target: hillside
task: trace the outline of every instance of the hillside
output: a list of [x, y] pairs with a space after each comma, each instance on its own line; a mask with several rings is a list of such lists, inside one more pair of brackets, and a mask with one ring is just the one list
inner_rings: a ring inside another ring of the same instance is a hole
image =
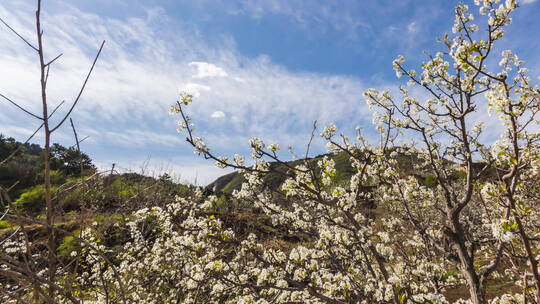
[[[346, 153], [343, 152], [338, 154], [327, 154], [319, 155], [315, 157], [306, 159], [309, 165], [314, 165], [325, 156], [327, 156], [334, 160], [337, 173], [336, 182], [340, 182], [348, 180], [354, 173], [349, 157]], [[207, 189], [215, 193], [231, 194], [235, 190], [239, 190], [245, 179], [243, 175], [237, 172], [232, 172], [218, 178], [213, 182], [206, 186]], [[284, 181], [284, 177], [278, 173], [272, 172], [267, 175], [263, 178], [266, 186], [273, 189], [277, 189]], [[269, 163], [276, 171], [287, 172], [287, 166], [273, 162]], [[286, 162], [286, 164], [293, 167], [299, 165], [306, 160], [303, 159], [301, 160], [297, 160]]]
[[[41, 184], [43, 179], [42, 173], [43, 169], [43, 157], [44, 149], [38, 144], [20, 142], [11, 137], [0, 134], [0, 187], [6, 189], [10, 189], [10, 194], [13, 198], [17, 198], [21, 194], [27, 189]], [[56, 143], [51, 146], [51, 168], [54, 172], [56, 182], [64, 181], [68, 176], [84, 175], [95, 169], [95, 167], [90, 157], [83, 152], [79, 152], [73, 147], [66, 147]]]
[[[330, 154], [332, 153], [323, 154], [307, 159], [308, 164], [316, 166], [317, 162], [326, 156], [335, 161], [336, 176], [334, 178], [334, 185], [338, 185], [349, 182], [350, 178], [355, 172], [351, 164], [350, 156], [345, 152], [341, 152], [337, 154]], [[234, 190], [238, 190], [245, 180], [244, 176], [238, 172], [233, 172], [222, 176], [206, 186], [206, 190], [217, 194], [231, 194]], [[407, 155], [401, 154], [397, 156], [403, 175], [412, 175], [417, 177], [423, 183], [429, 185], [434, 182], [434, 177], [429, 174], [426, 174], [425, 170], [418, 170], [414, 169], [414, 165], [419, 163], [418, 157], [411, 155]], [[271, 172], [263, 177], [264, 185], [272, 189], [277, 189], [284, 181], [284, 176], [275, 172]], [[286, 166], [275, 162], [270, 162], [271, 166], [277, 171], [284, 172], [288, 170]], [[305, 160], [295, 160], [286, 162], [287, 165], [293, 167], [301, 164]], [[451, 162], [447, 161], [451, 165], [456, 165]], [[456, 174], [458, 174], [458, 168], [456, 167]], [[477, 164], [478, 167], [483, 164]]]
[[[164, 204], [173, 200], [176, 195], [182, 195], [188, 192], [189, 186], [177, 183], [167, 174], [155, 177], [142, 175], [137, 173], [98, 172], [91, 159], [86, 153], [77, 151], [74, 147], [65, 147], [56, 143], [51, 146], [51, 178], [53, 194], [64, 212], [77, 212], [83, 209], [90, 209], [100, 213], [116, 212], [120, 210], [128, 212], [145, 204], [152, 205]], [[39, 215], [44, 211], [43, 160], [44, 149], [39, 144], [22, 143], [12, 138], [0, 134], [0, 187], [2, 195], [6, 196], [12, 201], [14, 206], [35, 216]], [[0, 210], [4, 210], [5, 206], [1, 204]]]

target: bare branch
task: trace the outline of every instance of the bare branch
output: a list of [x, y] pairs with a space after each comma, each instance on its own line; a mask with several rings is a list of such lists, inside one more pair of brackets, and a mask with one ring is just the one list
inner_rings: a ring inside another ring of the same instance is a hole
[[306, 149], [305, 158], [306, 159], [308, 158], [311, 144], [314, 138], [316, 129], [317, 129], [317, 120], [314, 120], [313, 123], [311, 136]]
[[78, 154], [79, 161], [80, 171], [81, 177], [83, 173], [83, 168], [82, 157], [80, 147], [80, 142], [78, 138], [78, 135], [75, 128], [72, 118], [70, 118], [70, 122], [74, 135], [76, 143], [77, 151], [79, 155]]
[[78, 135], [75, 128], [72, 118], [70, 118], [70, 122], [74, 135], [76, 142], [77, 151], [80, 152], [80, 148], [79, 144]]
[[77, 104], [80, 99], [92, 72], [105, 44], [105, 40], [104, 40], [101, 45], [98, 52], [95, 57], [91, 67], [80, 90], [78, 95], [67, 114], [64, 117], [60, 122], [60, 123], [50, 130], [51, 133], [57, 130], [65, 121], [69, 116]]
[[39, 50], [29, 42], [16, 31], [0, 17], [0, 22], [1, 22], [9, 29], [21, 39], [29, 46], [34, 50], [37, 51]]
[[45, 66], [49, 66], [63, 55], [63, 53], [60, 54], [53, 59], [47, 63], [46, 62]]
[[2, 94], [0, 94], [0, 97], [4, 98], [6, 100], [15, 106], [29, 115], [30, 115], [40, 120], [43, 120], [43, 118], [36, 115], [25, 109], [9, 98]]
[[[80, 140], [79, 139], [79, 144], [83, 142], [87, 139], [91, 137], [89, 136], [85, 136], [85, 137]], [[68, 147], [72, 149], [76, 147], [76, 145], [71, 145], [72, 146]]]
[[7, 237], [4, 240], [0, 241], [0, 245], [2, 245], [4, 243], [19, 232], [20, 228], [17, 228], [16, 230]]
[[49, 120], [54, 114], [65, 102], [65, 101], [64, 99], [61, 103], [56, 106], [48, 117]]

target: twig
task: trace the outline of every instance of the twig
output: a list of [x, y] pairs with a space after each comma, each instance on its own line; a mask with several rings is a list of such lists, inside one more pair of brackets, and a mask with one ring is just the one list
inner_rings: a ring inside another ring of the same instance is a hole
[[105, 42], [105, 40], [104, 40], [101, 45], [98, 52], [95, 57], [91, 67], [77, 96], [69, 111], [68, 112], [58, 125], [51, 129], [50, 132], [52, 133], [58, 129], [64, 122], [69, 116], [77, 104], [80, 99], [88, 81], [91, 74], [100, 55], [104, 46]]
[[80, 143], [78, 137], [72, 118], [70, 118], [70, 122], [74, 135], [76, 143], [76, 146], [78, 154], [80, 170], [81, 177], [83, 173], [83, 168], [82, 157], [80, 147]]
[[0, 17], [0, 22], [1, 22], [7, 27], [15, 34], [21, 39], [29, 46], [36, 51], [38, 51], [38, 49], [29, 42], [16, 31], [8, 24], [1, 18]]
[[308, 158], [311, 144], [314, 138], [316, 129], [317, 129], [317, 120], [314, 120], [313, 123], [312, 132], [306, 149], [305, 158], [306, 159]]
[[53, 59], [47, 63], [46, 62], [45, 66], [49, 66], [63, 55], [62, 53], [60, 54]]
[[14, 232], [4, 239], [5, 240], [0, 241], [0, 245], [2, 245], [4, 243], [19, 232], [20, 228], [21, 227], [17, 228]]
[[40, 120], [43, 120], [43, 118], [36, 115], [25, 109], [9, 98], [2, 94], [0, 94], [0, 97], [4, 98], [6, 100], [17, 107], [18, 108], [28, 114]]
[[65, 102], [65, 100], [64, 100], [59, 104], [58, 104], [48, 117], [49, 120], [54, 114]]

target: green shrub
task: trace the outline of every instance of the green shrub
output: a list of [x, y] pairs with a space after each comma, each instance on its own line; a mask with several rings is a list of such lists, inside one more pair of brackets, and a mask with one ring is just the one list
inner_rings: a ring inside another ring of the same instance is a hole
[[0, 220], [0, 229], [4, 229], [9, 228], [12, 226], [9, 222], [4, 220]]
[[212, 206], [214, 210], [223, 210], [227, 208], [229, 204], [227, 198], [223, 195], [222, 195], [213, 202]]
[[109, 190], [112, 196], [117, 198], [122, 199], [128, 198], [134, 195], [136, 193], [133, 191], [133, 187], [129, 185], [121, 179], [117, 179], [109, 186]]
[[428, 187], [433, 187], [437, 185], [437, 178], [433, 175], [426, 175], [424, 179], [424, 185]]
[[[65, 174], [62, 171], [58, 170], [51, 170], [50, 173], [50, 180], [52, 185], [61, 185], [67, 182], [67, 178]], [[38, 174], [36, 182], [37, 181], [39, 183], [43, 183], [44, 177], [44, 172], [42, 171]]]
[[44, 207], [45, 197], [45, 187], [42, 185], [38, 185], [33, 187], [32, 187], [27, 190], [21, 194], [19, 198], [14, 202], [14, 206], [18, 209], [33, 212], [37, 212], [41, 211]]
[[79, 188], [72, 190], [63, 197], [62, 197], [60, 202], [63, 210], [67, 212], [75, 211], [80, 209], [81, 203], [84, 199], [84, 194], [83, 189]]
[[51, 182], [52, 184], [57, 185], [61, 185], [65, 183], [66, 183], [66, 177], [61, 171], [57, 170], [51, 170], [50, 172]]
[[[42, 211], [45, 207], [45, 189], [44, 185], [38, 185], [33, 187], [26, 189], [13, 204], [17, 209], [29, 212], [33, 212], [36, 213]], [[51, 193], [53, 197], [57, 190], [57, 186], [51, 186]]]
[[75, 238], [75, 237], [71, 236], [67, 236], [65, 237], [64, 237], [57, 250], [58, 256], [62, 258], [67, 258], [71, 257], [71, 253], [75, 251], [79, 251], [81, 247], [80, 241]]

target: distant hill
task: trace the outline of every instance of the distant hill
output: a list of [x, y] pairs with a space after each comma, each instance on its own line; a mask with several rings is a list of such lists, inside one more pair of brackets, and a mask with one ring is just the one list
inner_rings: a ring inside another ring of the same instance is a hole
[[[415, 164], [419, 164], [419, 158], [415, 155], [410, 155], [398, 154], [397, 158], [403, 176], [415, 176], [423, 185], [431, 186], [436, 184], [436, 177], [428, 173], [431, 170], [419, 169], [415, 169]], [[351, 165], [350, 156], [344, 152], [336, 154], [324, 154], [311, 158], [307, 159], [308, 163], [315, 165], [321, 159], [326, 155], [335, 161], [336, 175], [335, 180], [336, 184], [344, 184], [348, 183], [351, 177], [355, 172]], [[242, 184], [245, 180], [244, 176], [238, 172], [232, 172], [218, 178], [206, 187], [206, 191], [218, 194], [231, 194], [235, 190], [239, 190]], [[276, 190], [284, 181], [283, 175], [273, 172], [267, 175], [263, 178], [265, 186]], [[464, 167], [455, 164], [455, 170], [451, 173], [452, 178], [458, 179], [464, 176]], [[494, 169], [490, 168], [482, 176], [488, 179], [497, 178]], [[287, 169], [285, 165], [272, 162], [271, 166], [277, 170], [285, 172]], [[293, 167], [301, 164], [304, 160], [287, 161], [286, 164]], [[484, 167], [486, 163], [474, 163], [473, 170], [478, 171]], [[447, 161], [451, 164], [453, 162]]]
[[[324, 154], [311, 158], [286, 162], [286, 164], [293, 167], [302, 164], [306, 159], [309, 164], [314, 165], [325, 156], [327, 156], [334, 160], [336, 171], [336, 182], [347, 182], [354, 173], [349, 157], [346, 153], [343, 152], [338, 154]], [[235, 190], [239, 189], [245, 180], [244, 176], [238, 172], [232, 172], [218, 178], [206, 187], [207, 190], [215, 193], [230, 194]], [[277, 189], [284, 181], [284, 177], [278, 173], [273, 172], [266, 175], [263, 179], [266, 186], [273, 189]], [[282, 172], [286, 172], [287, 168], [285, 165], [274, 162], [269, 164], [275, 169]]]

